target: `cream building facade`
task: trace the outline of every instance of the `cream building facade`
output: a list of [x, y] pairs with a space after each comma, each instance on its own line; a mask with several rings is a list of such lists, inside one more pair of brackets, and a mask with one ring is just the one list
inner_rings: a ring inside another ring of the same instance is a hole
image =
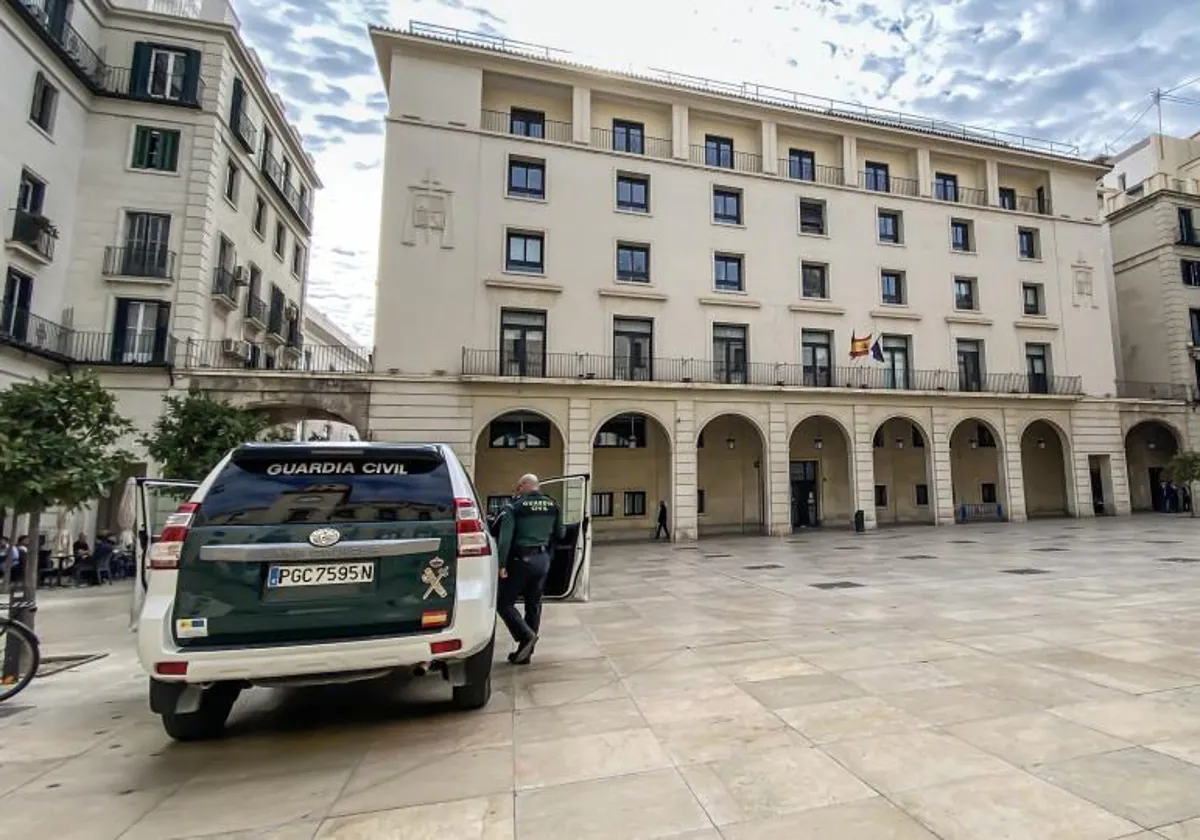
[[849, 524], [860, 510], [866, 525], [1130, 512], [1106, 273], [1107, 254], [1094, 185], [1106, 168], [1054, 144], [814, 100], [784, 91], [670, 75], [634, 76], [579, 66], [544, 48], [416, 24], [409, 31], [371, 30], [389, 101], [377, 300], [389, 326], [378, 331], [370, 426], [375, 439], [446, 440], [455, 445], [490, 504], [499, 504], [520, 473], [591, 473], [597, 534], [649, 537], [661, 502], [666, 504], [675, 539], [731, 530], [785, 533], [814, 524]]
[[1182, 138], [1153, 134], [1111, 158], [1112, 169], [1099, 183], [1099, 199], [1107, 221], [1113, 269], [1111, 281], [1117, 306], [1114, 313], [1122, 373], [1121, 396], [1128, 398], [1123, 415], [1134, 508], [1141, 511], [1161, 508], [1161, 495], [1154, 492], [1168, 459], [1182, 448], [1196, 449], [1200, 430], [1195, 408], [1200, 385], [1200, 136]]

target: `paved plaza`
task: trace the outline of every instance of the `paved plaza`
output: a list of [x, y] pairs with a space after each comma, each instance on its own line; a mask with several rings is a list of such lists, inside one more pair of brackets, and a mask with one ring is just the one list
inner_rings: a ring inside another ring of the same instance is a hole
[[1056, 522], [706, 541], [694, 546], [640, 545], [597, 548], [590, 604], [552, 606], [534, 666], [496, 665], [496, 696], [481, 714], [452, 713], [440, 680], [243, 694], [221, 743], [172, 744], [148, 708], [127, 632], [128, 591], [121, 588], [48, 592], [38, 620], [48, 654], [106, 653], [106, 657], [42, 679], [0, 711], [0, 837], [70, 840], [159, 840], [188, 837], [368, 840], [622, 840], [627, 837], [690, 840], [919, 840], [1200, 838], [1200, 521], [1151, 516], [1084, 523]]

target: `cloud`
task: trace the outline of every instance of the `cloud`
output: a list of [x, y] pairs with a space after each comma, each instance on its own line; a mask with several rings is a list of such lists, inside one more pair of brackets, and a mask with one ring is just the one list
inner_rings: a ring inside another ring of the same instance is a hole
[[369, 162], [356, 161], [352, 165], [356, 171], [370, 171], [380, 168], [382, 164], [382, 159], [376, 159]]
[[383, 122], [377, 118], [361, 119], [357, 120], [334, 114], [322, 113], [315, 115], [314, 120], [321, 130], [336, 135], [337, 132], [360, 135], [379, 134], [383, 133]]

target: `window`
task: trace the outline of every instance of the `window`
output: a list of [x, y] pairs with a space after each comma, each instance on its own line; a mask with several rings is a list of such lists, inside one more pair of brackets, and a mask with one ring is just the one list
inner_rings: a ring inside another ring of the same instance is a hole
[[227, 162], [224, 192], [225, 198], [236, 206], [237, 203], [239, 190], [240, 174], [240, 169], [232, 159]]
[[706, 512], [706, 495], [704, 489], [697, 489], [697, 515], [704, 515]]
[[487, 496], [486, 501], [487, 516], [493, 517], [502, 512], [506, 505], [511, 502], [511, 496], [503, 495], [501, 496]]
[[980, 392], [983, 388], [983, 344], [980, 340], [958, 339], [956, 343], [959, 380], [959, 391], [966, 392]]
[[957, 176], [944, 173], [936, 173], [935, 178], [935, 197], [939, 200], [953, 202], [958, 202], [958, 185]]
[[900, 212], [880, 210], [878, 214], [878, 237], [880, 242], [895, 244], [899, 244], [903, 241], [901, 217]]
[[617, 178], [617, 205], [618, 209], [627, 211], [645, 213], [649, 213], [649, 178], [645, 176], [619, 174]]
[[874, 493], [875, 499], [875, 506], [878, 508], [886, 508], [888, 505], [888, 489], [886, 485], [875, 485]]
[[1015, 188], [999, 187], [999, 205], [1002, 209], [1015, 210], [1017, 205]]
[[592, 494], [591, 501], [591, 516], [599, 518], [613, 517], [613, 492], [597, 492]]
[[1043, 290], [1041, 284], [1022, 283], [1023, 314], [1027, 316], [1040, 316], [1045, 314], [1043, 306]]
[[612, 138], [614, 151], [626, 152], [636, 154], [644, 154], [644, 143], [645, 137], [644, 124], [635, 122], [620, 120], [613, 120]]
[[1179, 241], [1181, 244], [1196, 245], [1200, 245], [1200, 241], [1197, 237], [1193, 219], [1193, 210], [1190, 208], [1179, 208], [1178, 212], [1179, 230]]
[[974, 252], [973, 224], [970, 220], [952, 219], [950, 224], [951, 228], [951, 242], [952, 250], [960, 252]]
[[507, 234], [506, 257], [505, 265], [507, 271], [525, 273], [542, 273], [544, 269], [543, 249], [544, 245], [544, 238], [542, 234], [510, 231]]
[[617, 277], [619, 281], [646, 283], [650, 281], [649, 257], [650, 253], [649, 246], [618, 243], [617, 250]]
[[1019, 253], [1020, 257], [1026, 259], [1040, 259], [1039, 234], [1038, 230], [1030, 228], [1018, 228]]
[[742, 195], [741, 191], [723, 188], [713, 188], [713, 221], [720, 223], [741, 225], [742, 221], [741, 199]]
[[171, 219], [170, 215], [136, 212], [126, 214], [124, 247], [118, 271], [123, 276], [168, 278], [169, 274], [169, 248]]
[[743, 258], [737, 255], [723, 254], [719, 253], [714, 256], [714, 285], [717, 291], [744, 291], [743, 264]]
[[803, 377], [804, 385], [812, 387], [831, 387], [831, 378], [832, 332], [820, 330], [802, 330], [801, 336]]
[[977, 283], [975, 278], [965, 277], [954, 277], [954, 284], [955, 309], [965, 311], [973, 311], [977, 309], [976, 289]]
[[27, 170], [22, 170], [18, 193], [17, 210], [31, 215], [40, 216], [43, 212], [46, 188], [45, 182], [33, 175]]
[[996, 448], [997, 444], [994, 436], [990, 428], [986, 425], [981, 423], [977, 424], [975, 442], [979, 448]]
[[801, 262], [801, 275], [802, 285], [801, 292], [803, 298], [828, 299], [829, 295], [828, 282], [828, 266], [821, 263]]
[[623, 502], [623, 514], [626, 516], [642, 517], [646, 515], [646, 508], [647, 494], [643, 491], [625, 491]]
[[286, 297], [278, 285], [272, 284], [270, 298], [267, 328], [269, 332], [278, 335], [282, 335], [284, 327], [284, 320], [286, 305]]
[[188, 52], [158, 48], [151, 48], [149, 56], [149, 74], [147, 80], [147, 92], [150, 97], [176, 101], [183, 100], [185, 91], [185, 79], [187, 75]]
[[593, 448], [645, 448], [647, 444], [646, 418], [639, 414], [623, 414], [609, 420], [602, 425], [593, 441]]
[[1026, 344], [1025, 351], [1030, 393], [1049, 394], [1049, 346], [1044, 344]]
[[508, 194], [512, 196], [539, 198], [545, 198], [545, 165], [543, 161], [538, 161], [525, 159], [511, 158], [509, 162], [508, 185]]
[[705, 135], [705, 165], [714, 167], [727, 168], [733, 168], [733, 141], [729, 138], [713, 135]]
[[217, 267], [231, 274], [236, 264], [236, 253], [232, 242], [224, 236], [219, 236], [217, 263]]
[[545, 116], [544, 112], [525, 109], [512, 108], [510, 115], [510, 134], [538, 138], [545, 138]]
[[883, 192], [889, 192], [890, 183], [889, 169], [888, 164], [866, 161], [864, 171], [864, 187], [868, 190]]
[[546, 348], [546, 313], [541, 311], [501, 309], [500, 340], [501, 375], [514, 376], [542, 376], [545, 372]]
[[653, 377], [653, 321], [649, 319], [614, 317], [613, 336], [614, 376], [617, 380], [635, 381], [651, 381]]
[[902, 305], [906, 304], [905, 287], [905, 276], [903, 272], [887, 270], [881, 272], [881, 294], [883, 304]]
[[747, 352], [747, 329], [746, 325], [722, 324], [713, 324], [713, 352], [714, 372], [716, 381], [726, 383], [745, 383], [748, 365]]
[[1182, 260], [1180, 261], [1183, 283], [1189, 286], [1200, 287], [1200, 261]]
[[908, 336], [884, 335], [881, 340], [881, 347], [884, 358], [884, 383], [886, 388], [893, 389], [906, 389], [910, 387], [910, 340]]
[[291, 270], [293, 275], [297, 277], [303, 277], [306, 260], [306, 249], [297, 242], [293, 247], [293, 252]]
[[254, 213], [252, 225], [254, 231], [261, 239], [264, 235], [267, 219], [267, 205], [264, 199], [260, 195], [256, 195]]
[[1196, 309], [1189, 309], [1191, 344], [1200, 348], [1200, 310]]
[[815, 156], [813, 152], [805, 150], [790, 149], [788, 160], [788, 177], [795, 180], [815, 181]]
[[911, 424], [912, 445], [914, 449], [919, 448], [924, 448], [925, 442], [923, 437], [920, 431], [915, 424]]
[[274, 241], [274, 254], [282, 260], [286, 251], [287, 233], [287, 229], [285, 224], [277, 220]]
[[46, 78], [42, 73], [38, 72], [35, 77], [34, 90], [30, 110], [30, 119], [47, 133], [52, 133], [53, 129], [58, 95], [58, 91]]
[[0, 312], [0, 333], [22, 342], [28, 341], [29, 335], [29, 319], [33, 290], [33, 278], [10, 267], [6, 272], [3, 302], [3, 308]]
[[981, 483], [981, 499], [984, 504], [997, 504], [997, 491], [996, 484], [992, 483]]
[[915, 487], [915, 505], [921, 507], [925, 507], [929, 505], [929, 499], [928, 484], [917, 484]]
[[489, 431], [489, 448], [506, 449], [545, 449], [551, 446], [551, 423], [537, 415], [530, 414], [510, 413], [490, 424]]
[[168, 172], [176, 172], [180, 134], [180, 131], [159, 129], [145, 126], [138, 126], [135, 131], [134, 146], [131, 166], [135, 169], [147, 169]]
[[166, 360], [167, 335], [169, 323], [170, 305], [163, 301], [128, 299], [120, 298], [117, 302], [111, 351], [111, 362], [122, 364], [144, 364], [161, 363]]
[[806, 200], [801, 199], [799, 203], [800, 227], [800, 232], [805, 234], [826, 235], [825, 211], [825, 203], [821, 201]]

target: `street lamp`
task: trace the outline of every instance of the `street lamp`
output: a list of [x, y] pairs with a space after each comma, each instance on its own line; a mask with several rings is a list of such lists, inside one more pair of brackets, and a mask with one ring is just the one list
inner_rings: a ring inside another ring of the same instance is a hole
[[736, 446], [736, 442], [735, 437], [731, 436], [726, 439], [727, 448], [730, 450], [734, 450]]
[[823, 440], [820, 436], [813, 438], [813, 448], [816, 450], [821, 450], [823, 447]]

